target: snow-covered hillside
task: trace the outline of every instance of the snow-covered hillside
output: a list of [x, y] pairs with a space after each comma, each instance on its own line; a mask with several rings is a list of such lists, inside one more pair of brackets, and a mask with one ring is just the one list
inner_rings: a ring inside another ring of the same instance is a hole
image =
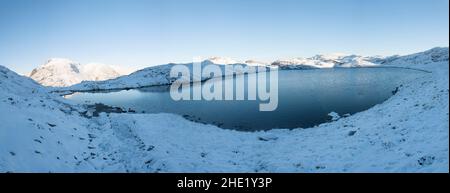
[[61, 171], [74, 172], [82, 170], [87, 171], [93, 171], [94, 168], [90, 165], [84, 159], [89, 157], [89, 141], [88, 133], [84, 126], [88, 124], [88, 120], [78, 115], [83, 109], [65, 100], [60, 97], [49, 93], [47, 89], [30, 79], [19, 75], [1, 66], [0, 67], [0, 171], [5, 172], [11, 171], [16, 172], [38, 172]]
[[267, 66], [270, 64], [267, 62], [261, 61], [250, 59], [251, 60], [246, 60], [244, 63], [250, 66]]
[[219, 57], [215, 56], [217, 57], [212, 57], [205, 60], [215, 64], [223, 65], [238, 64], [245, 64], [251, 66], [265, 66], [269, 65], [269, 63], [256, 60], [251, 59], [247, 60], [244, 61], [244, 62], [232, 59], [233, 58], [223, 57]]
[[48, 88], [44, 87], [29, 79], [0, 66], [0, 172], [196, 172], [445, 172], [449, 172], [449, 75], [448, 48], [440, 48], [421, 53], [405, 56], [400, 56], [385, 62], [385, 64], [422, 69], [431, 72], [413, 81], [403, 83], [395, 95], [383, 103], [362, 112], [311, 128], [290, 130], [280, 129], [257, 132], [241, 132], [221, 129], [215, 126], [191, 122], [178, 115], [166, 114], [133, 114], [101, 113], [99, 117], [92, 117], [86, 107], [77, 105], [49, 92]]
[[45, 86], [60, 87], [70, 86], [87, 80], [95, 80], [93, 81], [105, 80], [115, 78], [121, 75], [126, 75], [119, 71], [114, 67], [99, 63], [90, 63], [83, 65], [79, 63], [72, 61], [68, 59], [60, 58], [53, 58], [48, 60], [45, 64], [35, 69], [31, 72], [30, 77], [39, 83]]
[[443, 62], [448, 61], [448, 48], [443, 48], [437, 47], [432, 49], [422, 52], [405, 56], [398, 56], [398, 55], [386, 57], [378, 56], [368, 56], [350, 55], [340, 54], [318, 55], [308, 58], [296, 58], [284, 60], [278, 60], [272, 63], [271, 65], [279, 66], [282, 69], [303, 69], [322, 68], [345, 67], [366, 67], [382, 65], [386, 65], [401, 66], [415, 64], [425, 64], [435, 62]]
[[366, 57], [354, 55], [331, 54], [329, 55], [318, 55], [308, 58], [298, 58], [283, 60], [277, 60], [270, 65], [278, 66], [282, 69], [303, 69], [322, 68], [345, 67], [359, 67], [374, 66], [378, 64], [371, 62], [375, 57]]
[[373, 62], [378, 63], [383, 65], [402, 66], [426, 65], [427, 64], [441, 62], [448, 62], [449, 60], [449, 48], [447, 47], [437, 47], [423, 52], [412, 54], [404, 56], [397, 56], [399, 55], [384, 58], [380, 59], [372, 59]]

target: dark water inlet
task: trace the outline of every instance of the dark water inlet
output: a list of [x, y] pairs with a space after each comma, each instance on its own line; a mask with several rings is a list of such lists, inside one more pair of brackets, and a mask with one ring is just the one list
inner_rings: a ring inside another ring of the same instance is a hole
[[[407, 81], [412, 81], [426, 73], [417, 70], [397, 68], [334, 68], [332, 69], [302, 70], [293, 70], [279, 71], [278, 90], [278, 107], [275, 111], [265, 112], [259, 111], [259, 104], [267, 101], [232, 100], [208, 101], [203, 100], [197, 101], [175, 101], [170, 97], [169, 86], [161, 86], [102, 93], [76, 93], [67, 98], [80, 103], [102, 103], [108, 105], [121, 107], [126, 109], [130, 108], [138, 112], [153, 113], [171, 113], [178, 114], [190, 120], [203, 123], [213, 124], [226, 129], [232, 129], [246, 131], [266, 130], [276, 128], [308, 128], [331, 120], [329, 112], [336, 112], [341, 115], [352, 114], [365, 110], [384, 101], [394, 94], [398, 86]], [[240, 79], [244, 79], [246, 94], [248, 89], [247, 82], [249, 76], [257, 76], [253, 74], [223, 78], [235, 84]]]

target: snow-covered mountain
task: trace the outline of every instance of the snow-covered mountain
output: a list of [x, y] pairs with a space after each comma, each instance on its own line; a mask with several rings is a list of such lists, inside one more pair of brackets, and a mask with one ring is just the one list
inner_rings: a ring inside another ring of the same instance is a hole
[[409, 55], [403, 56], [396, 55], [387, 57], [377, 56], [370, 56], [348, 55], [340, 54], [318, 55], [308, 58], [297, 58], [281, 60], [277, 60], [270, 65], [278, 66], [282, 69], [306, 69], [323, 68], [346, 67], [363, 67], [383, 65], [402, 66], [406, 64], [409, 65], [448, 61], [449, 56], [449, 51], [448, 47], [437, 47], [426, 51]]
[[270, 65], [278, 66], [282, 69], [304, 69], [323, 68], [346, 67], [359, 67], [374, 66], [378, 64], [372, 62], [375, 57], [367, 57], [355, 55], [331, 54], [329, 55], [318, 55], [308, 58], [297, 58], [281, 60], [277, 60]]
[[0, 172], [14, 171], [17, 172], [42, 172], [57, 171], [74, 172], [80, 170], [92, 171], [93, 167], [86, 164], [87, 160], [82, 159], [88, 156], [87, 152], [88, 148], [88, 132], [84, 125], [88, 120], [78, 115], [84, 109], [56, 95], [49, 93], [48, 90], [31, 79], [17, 74], [0, 65], [0, 166]]
[[205, 60], [206, 61], [208, 61], [215, 64], [224, 64], [222, 65], [232, 64], [241, 63], [239, 62], [238, 61], [228, 57], [224, 57], [214, 56], [216, 57], [212, 57]]
[[45, 86], [60, 87], [70, 86], [79, 83], [83, 81], [90, 80], [95, 81], [112, 79], [122, 75], [125, 75], [123, 71], [118, 71], [118, 67], [109, 66], [104, 64], [98, 63], [90, 63], [83, 65], [79, 63], [72, 61], [68, 59], [60, 58], [53, 58], [48, 60], [45, 64], [35, 69], [30, 73], [30, 77], [39, 83]]
[[83, 65], [80, 70], [81, 70], [81, 75], [84, 76], [85, 80], [95, 80], [93, 81], [105, 80], [115, 78], [121, 75], [120, 73], [110, 66], [104, 64], [98, 63], [90, 63]]
[[262, 61], [255, 60], [251, 59], [247, 60], [244, 62], [244, 63], [250, 66], [266, 66], [270, 64], [270, 63]]
[[405, 64], [410, 65], [426, 64], [440, 62], [445, 62], [449, 61], [449, 48], [447, 47], [436, 47], [426, 51], [408, 55], [404, 56], [400, 56], [398, 55], [382, 58], [373, 58], [371, 61], [375, 63], [378, 63], [383, 65], [387, 65], [404, 66]]

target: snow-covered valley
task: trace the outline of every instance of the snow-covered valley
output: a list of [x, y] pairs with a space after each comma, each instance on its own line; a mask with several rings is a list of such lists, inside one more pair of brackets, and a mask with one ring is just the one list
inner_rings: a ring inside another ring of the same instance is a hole
[[338, 57], [331, 61], [327, 58], [328, 63], [323, 63], [323, 59], [317, 57], [307, 61], [281, 62], [276, 63], [283, 69], [304, 68], [304, 64], [329, 67], [349, 67], [383, 65], [420, 69], [432, 72], [411, 82], [404, 82], [396, 94], [383, 103], [375, 106], [365, 111], [308, 129], [278, 129], [256, 132], [242, 132], [222, 129], [215, 126], [191, 122], [180, 116], [171, 114], [102, 113], [97, 117], [90, 116], [86, 106], [76, 104], [61, 97], [52, 91], [69, 91], [132, 88], [171, 83], [167, 77], [171, 64], [144, 69], [123, 77], [107, 81], [85, 82], [66, 88], [52, 88], [44, 87], [29, 79], [0, 66], [0, 172], [449, 172], [449, 166], [449, 97], [449, 75], [448, 48], [437, 48], [424, 52], [405, 56], [379, 57], [352, 57]]

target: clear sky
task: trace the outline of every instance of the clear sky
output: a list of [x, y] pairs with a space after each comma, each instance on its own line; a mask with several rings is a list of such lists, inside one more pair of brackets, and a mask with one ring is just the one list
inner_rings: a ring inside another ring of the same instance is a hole
[[449, 46], [449, 0], [443, 0], [38, 0], [0, 0], [0, 64], [22, 73], [29, 72], [33, 68], [44, 63], [50, 57], [64, 57], [83, 63], [94, 62], [135, 67], [142, 67], [173, 62], [191, 62], [193, 57], [225, 56], [241, 60], [254, 59], [271, 61], [275, 59], [295, 57], [306, 57], [321, 53], [351, 53], [366, 55], [385, 55], [414, 53], [438, 46]]

